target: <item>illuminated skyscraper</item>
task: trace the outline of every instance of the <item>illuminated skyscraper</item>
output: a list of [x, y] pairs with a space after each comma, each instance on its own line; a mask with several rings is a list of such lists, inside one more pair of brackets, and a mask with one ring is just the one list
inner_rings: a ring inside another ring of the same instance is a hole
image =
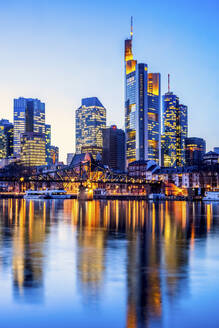
[[176, 165], [179, 166], [184, 166], [186, 161], [185, 160], [185, 139], [187, 138], [188, 134], [188, 115], [187, 117], [188, 110], [187, 106], [181, 104], [180, 103], [177, 112], [177, 161]]
[[103, 140], [102, 131], [106, 126], [106, 110], [99, 100], [99, 99], [95, 97], [87, 98], [82, 99], [82, 104], [76, 111], [76, 117], [75, 115], [76, 123], [76, 153], [79, 154], [85, 149], [100, 149], [101, 153], [103, 146]]
[[160, 160], [160, 152], [161, 142], [160, 138], [161, 134], [160, 127], [161, 126], [160, 121], [160, 73], [149, 73], [148, 76], [148, 158], [149, 160], [153, 160], [159, 164]]
[[185, 151], [186, 165], [190, 166], [194, 165], [198, 165], [202, 164], [203, 157], [206, 152], [206, 143], [204, 139], [195, 137], [185, 138]]
[[47, 124], [45, 126], [45, 135], [46, 151], [46, 163], [49, 164], [50, 164], [50, 160], [51, 156], [50, 155], [51, 139], [51, 125]]
[[125, 134], [123, 130], [122, 129], [118, 129], [116, 125], [112, 125], [112, 126], [107, 128], [103, 130], [103, 157], [102, 159], [104, 164], [108, 165], [109, 167], [110, 168], [116, 171], [124, 172], [125, 170]]
[[125, 122], [126, 144], [126, 165], [136, 160], [144, 160], [153, 159], [159, 162], [160, 126], [160, 73], [151, 74], [153, 73], [148, 74], [148, 69], [147, 64], [139, 63], [133, 59], [132, 47], [133, 29], [131, 22], [131, 34], [130, 38], [125, 40]]
[[21, 149], [21, 154], [20, 152], [22, 166], [23, 165], [29, 167], [33, 166], [37, 166], [46, 165], [45, 141], [45, 137], [43, 134], [34, 132], [27, 132], [22, 134], [21, 135], [20, 139]]
[[185, 139], [188, 133], [187, 107], [186, 105], [179, 104], [179, 98], [174, 94], [170, 90], [168, 86], [168, 91], [163, 97], [163, 124], [162, 147], [162, 165], [166, 167], [172, 167], [181, 166], [185, 165]]
[[19, 98], [14, 100], [14, 154], [19, 156], [21, 149], [21, 134], [28, 132], [34, 132], [38, 133], [45, 134], [45, 104], [41, 102], [41, 101], [37, 99], [27, 98]]
[[13, 124], [8, 121], [8, 120], [7, 120], [4, 119], [0, 120], [0, 159], [8, 157], [13, 155]]
[[52, 164], [57, 164], [59, 160], [59, 148], [56, 146], [51, 145], [50, 148], [50, 154], [49, 163], [47, 164], [54, 165]]

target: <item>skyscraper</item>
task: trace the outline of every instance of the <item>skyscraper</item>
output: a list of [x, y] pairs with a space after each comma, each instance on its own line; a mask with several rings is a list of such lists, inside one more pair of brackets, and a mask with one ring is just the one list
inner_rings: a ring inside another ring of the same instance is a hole
[[133, 28], [132, 21], [131, 23], [131, 34], [130, 38], [125, 40], [125, 123], [126, 145], [126, 162], [127, 166], [131, 162], [137, 160], [144, 160], [153, 159], [159, 163], [160, 127], [160, 73], [148, 73], [148, 68], [147, 64], [141, 63], [138, 64], [136, 60], [134, 60], [132, 50]]
[[45, 126], [45, 137], [46, 153], [46, 162], [48, 166], [50, 164], [50, 160], [51, 156], [50, 155], [51, 139], [51, 125], [47, 124]]
[[41, 101], [37, 99], [27, 98], [23, 98], [14, 99], [14, 154], [19, 156], [21, 149], [21, 133], [31, 132], [45, 134], [45, 104], [41, 102]]
[[50, 158], [49, 163], [50, 165], [57, 164], [59, 160], [59, 148], [56, 146], [51, 145], [50, 148]]
[[125, 170], [125, 134], [123, 130], [116, 127], [116, 125], [112, 125], [112, 126], [107, 128], [103, 130], [103, 157], [102, 159], [104, 164], [108, 165], [110, 168], [116, 171], [124, 172]]
[[206, 152], [206, 143], [204, 139], [195, 137], [190, 137], [185, 139], [185, 151], [186, 165], [190, 166], [195, 165], [199, 165], [202, 163], [203, 157]]
[[9, 120], [3, 119], [1, 120], [0, 121], [0, 159], [8, 157], [13, 155], [13, 124], [8, 121]]
[[[78, 154], [88, 149], [92, 150], [93, 149], [99, 149], [100, 152], [102, 152], [103, 144], [102, 130], [106, 127], [106, 110], [98, 98], [94, 97], [86, 98], [82, 99], [82, 103], [80, 107], [76, 111], [75, 119], [76, 121], [76, 153]], [[94, 154], [94, 158], [97, 153]]]
[[34, 166], [39, 166], [44, 165], [46, 164], [45, 143], [45, 138], [43, 134], [42, 133], [32, 132], [25, 132], [27, 133], [22, 133], [20, 137], [20, 144], [21, 150], [20, 154], [21, 160], [22, 165], [29, 167]]
[[185, 155], [185, 140], [188, 136], [188, 117], [187, 112], [188, 114], [188, 110], [187, 106], [183, 105], [184, 104], [179, 104], [179, 106], [177, 110], [177, 146], [177, 150], [176, 165], [179, 166], [184, 166], [186, 162]]
[[160, 161], [160, 152], [161, 142], [160, 138], [161, 134], [160, 127], [161, 129], [160, 118], [160, 73], [148, 73], [148, 159], [150, 160], [154, 160], [158, 165]]
[[163, 97], [163, 124], [162, 147], [162, 165], [166, 167], [172, 167], [181, 166], [185, 165], [185, 139], [188, 133], [187, 107], [186, 105], [179, 104], [179, 98], [174, 94], [170, 90], [168, 85], [168, 91]]

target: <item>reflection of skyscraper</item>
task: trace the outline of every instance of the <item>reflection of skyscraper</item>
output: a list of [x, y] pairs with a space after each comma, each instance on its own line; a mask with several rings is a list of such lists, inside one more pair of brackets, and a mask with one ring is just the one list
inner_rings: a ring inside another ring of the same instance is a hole
[[[76, 117], [75, 115], [76, 123], [76, 154], [81, 153], [86, 148], [90, 148], [92, 153], [92, 148], [98, 148], [102, 154], [103, 140], [102, 135], [102, 131], [106, 126], [106, 110], [98, 98], [94, 97], [86, 98], [82, 99], [82, 104], [76, 111]], [[96, 153], [94, 153], [95, 158]]]
[[78, 246], [79, 250], [78, 255], [78, 272], [80, 280], [82, 284], [83, 290], [89, 295], [93, 294], [96, 297], [98, 289], [102, 282], [103, 277], [103, 273], [105, 268], [104, 264], [105, 260], [105, 232], [101, 225], [102, 212], [99, 202], [92, 202], [80, 204], [78, 212], [78, 221], [84, 225], [78, 230]]
[[[159, 210], [153, 203], [153, 208], [151, 209], [149, 204], [143, 213], [138, 203], [137, 203], [132, 212], [130, 213], [133, 220], [140, 226], [145, 238], [142, 238], [140, 233], [136, 231], [130, 231], [128, 235], [127, 256], [127, 280], [128, 284], [127, 313], [127, 318], [126, 327], [145, 327], [149, 325], [152, 320], [159, 320], [161, 313], [161, 283], [160, 272], [161, 250], [160, 245], [155, 238], [160, 235]], [[136, 214], [139, 218], [139, 222], [137, 220]]]
[[125, 121], [126, 143], [126, 156], [127, 164], [136, 160], [144, 160], [153, 159], [158, 162], [159, 160], [160, 120], [160, 75], [157, 73], [152, 73], [148, 74], [148, 68], [146, 64], [140, 63], [133, 59], [132, 46], [132, 39], [133, 35], [132, 24], [131, 27], [131, 38], [125, 40]]
[[[44, 239], [45, 239], [46, 209], [43, 208], [43, 212], [38, 208], [39, 204], [36, 205], [33, 201], [30, 201], [28, 206], [25, 200], [21, 200], [20, 207], [15, 214], [16, 223], [13, 238], [13, 273], [14, 295], [17, 300], [29, 301], [29, 296], [32, 302], [41, 302], [43, 294], [43, 255], [42, 251]], [[28, 290], [31, 289], [31, 294]]]

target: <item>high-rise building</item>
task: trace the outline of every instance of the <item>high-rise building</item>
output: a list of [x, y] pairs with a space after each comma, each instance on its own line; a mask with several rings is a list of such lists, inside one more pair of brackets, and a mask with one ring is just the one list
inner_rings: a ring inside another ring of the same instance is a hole
[[83, 149], [91, 148], [99, 148], [101, 152], [103, 147], [103, 142], [102, 131], [106, 126], [106, 110], [98, 98], [94, 97], [86, 98], [82, 99], [82, 103], [80, 107], [76, 111], [75, 120], [76, 118], [76, 153], [78, 154], [82, 153]]
[[176, 134], [177, 126], [177, 110], [179, 106], [179, 98], [171, 92], [167, 92], [163, 97], [163, 131], [162, 142], [163, 162], [163, 166], [168, 167], [175, 167], [176, 165], [177, 151], [177, 132]]
[[131, 22], [131, 34], [130, 38], [125, 40], [125, 123], [126, 145], [126, 162], [127, 166], [131, 162], [137, 160], [144, 160], [153, 159], [159, 162], [160, 118], [160, 76], [158, 73], [152, 74], [148, 74], [148, 68], [147, 64], [139, 63], [134, 59], [132, 51], [133, 28]]
[[13, 154], [13, 124], [8, 121], [9, 120], [3, 119], [1, 120], [0, 121], [0, 159], [12, 156]]
[[204, 139], [195, 137], [190, 137], [185, 139], [185, 153], [186, 165], [188, 166], [199, 165], [202, 163], [203, 157], [206, 152], [206, 143]]
[[160, 155], [161, 143], [161, 137], [160, 110], [160, 73], [148, 73], [148, 160], [153, 160], [158, 164], [160, 163], [160, 159], [161, 153]]
[[107, 128], [103, 130], [103, 156], [102, 160], [104, 164], [110, 166], [108, 167], [116, 171], [124, 172], [125, 170], [125, 134], [123, 130], [116, 127], [116, 125], [112, 125], [112, 126]]
[[42, 133], [32, 132], [25, 132], [27, 133], [22, 133], [20, 137], [20, 144], [21, 148], [20, 157], [22, 165], [29, 167], [33, 166], [37, 166], [46, 165], [45, 143], [45, 138], [43, 134]]
[[187, 107], [186, 105], [179, 104], [179, 98], [174, 94], [170, 90], [168, 86], [168, 91], [163, 97], [163, 124], [162, 147], [162, 165], [166, 167], [174, 167], [181, 166], [185, 165], [185, 139], [188, 133]]
[[214, 147], [214, 152], [219, 154], [219, 147]]
[[51, 140], [51, 125], [47, 124], [45, 126], [45, 137], [46, 153], [46, 162], [48, 166], [50, 163], [50, 156], [51, 158], [50, 154]]
[[21, 133], [31, 132], [45, 134], [45, 104], [38, 99], [27, 98], [23, 98], [14, 99], [14, 154], [19, 156], [21, 149]]
[[51, 145], [50, 148], [50, 164], [57, 164], [59, 160], [59, 148], [56, 146]]
[[68, 166], [70, 165], [74, 156], [74, 153], [67, 153], [67, 158], [66, 162]]
[[182, 104], [179, 104], [179, 106], [177, 110], [177, 122], [176, 126], [177, 130], [177, 150], [176, 165], [179, 166], [184, 166], [186, 162], [185, 157], [185, 140], [188, 136], [188, 107]]

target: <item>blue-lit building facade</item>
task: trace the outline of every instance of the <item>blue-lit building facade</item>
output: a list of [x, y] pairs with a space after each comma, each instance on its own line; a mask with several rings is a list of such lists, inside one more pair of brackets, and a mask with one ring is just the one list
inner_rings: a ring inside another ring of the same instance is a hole
[[46, 163], [49, 165], [51, 162], [51, 156], [50, 152], [51, 142], [51, 125], [47, 124], [45, 126], [45, 137], [46, 153]]
[[188, 136], [188, 109], [186, 105], [180, 104], [179, 105], [177, 113], [177, 125], [176, 123], [177, 131], [177, 146], [176, 144], [177, 150], [176, 165], [179, 166], [183, 166], [186, 164], [185, 151], [185, 140]]
[[132, 27], [131, 29], [131, 37], [125, 40], [125, 124], [126, 146], [126, 167], [130, 163], [137, 160], [145, 160], [152, 159], [159, 163], [160, 135], [160, 74], [148, 73], [148, 68], [147, 64], [139, 63], [133, 58], [132, 47]]
[[161, 124], [160, 119], [161, 115], [160, 104], [160, 91], [161, 81], [160, 73], [148, 73], [148, 160], [154, 160], [158, 164], [160, 163], [161, 153], [160, 154], [161, 146]]
[[21, 150], [21, 133], [31, 132], [45, 134], [45, 104], [38, 99], [26, 98], [22, 98], [14, 99], [14, 155], [19, 155]]
[[194, 137], [190, 137], [185, 139], [185, 153], [186, 165], [189, 166], [197, 165], [201, 165], [203, 161], [203, 156], [205, 155], [206, 151], [206, 143], [204, 139], [202, 138]]
[[125, 134], [124, 130], [120, 129], [118, 129], [116, 125], [112, 125], [111, 127], [107, 127], [107, 128], [103, 130], [103, 155], [102, 160], [103, 164], [107, 165], [111, 169], [117, 172], [124, 172], [125, 170]]
[[187, 106], [180, 104], [178, 96], [169, 91], [163, 96], [163, 123], [162, 146], [162, 165], [166, 167], [170, 167], [185, 166], [185, 139], [188, 134], [188, 127]]
[[6, 158], [12, 156], [13, 154], [13, 124], [8, 121], [9, 120], [3, 119], [1, 120], [0, 121], [0, 159]]
[[82, 99], [82, 103], [80, 107], [76, 111], [75, 116], [76, 136], [75, 141], [76, 139], [76, 154], [79, 154], [83, 152], [93, 152], [94, 158], [98, 152], [102, 153], [103, 145], [103, 130], [106, 126], [106, 109], [102, 104], [97, 97], [92, 97], [90, 98], [86, 98]]

